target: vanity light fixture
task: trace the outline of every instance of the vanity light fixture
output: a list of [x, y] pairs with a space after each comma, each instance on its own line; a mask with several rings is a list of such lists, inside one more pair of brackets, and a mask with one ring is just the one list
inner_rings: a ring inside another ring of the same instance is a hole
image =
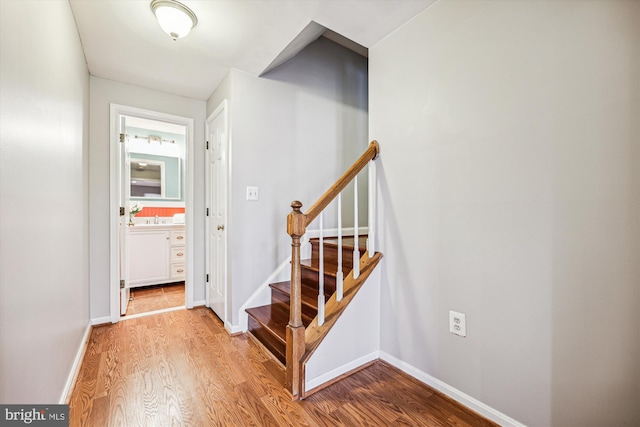
[[176, 140], [163, 139], [159, 136], [150, 135], [146, 136], [133, 135], [135, 139], [146, 139], [149, 143], [154, 142], [158, 142], [161, 146], [163, 142], [165, 142], [175, 144]]
[[150, 5], [151, 9], [156, 17], [160, 26], [174, 41], [189, 34], [190, 30], [197, 25], [197, 17], [189, 8], [175, 0], [153, 0]]

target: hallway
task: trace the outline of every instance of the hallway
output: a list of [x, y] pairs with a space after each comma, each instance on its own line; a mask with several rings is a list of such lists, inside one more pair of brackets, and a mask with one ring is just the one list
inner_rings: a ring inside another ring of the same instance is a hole
[[182, 310], [128, 320], [94, 328], [70, 403], [70, 426], [77, 426], [225, 426], [359, 426], [363, 425], [386, 426], [396, 424], [418, 426], [494, 426], [425, 385], [382, 362], [378, 362], [346, 379], [314, 394], [305, 401], [293, 402], [284, 388], [284, 370], [255, 341], [245, 335], [229, 336], [219, 319], [206, 307]]

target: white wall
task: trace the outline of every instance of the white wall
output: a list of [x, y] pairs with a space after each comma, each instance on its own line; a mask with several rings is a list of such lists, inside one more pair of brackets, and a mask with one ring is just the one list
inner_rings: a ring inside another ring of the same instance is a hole
[[84, 333], [89, 324], [88, 248], [88, 132], [89, 76], [73, 17], [67, 1], [0, 1], [0, 403], [59, 403]]
[[109, 165], [110, 145], [109, 147], [110, 103], [117, 104], [186, 117], [194, 119], [195, 138], [194, 145], [194, 158], [194, 302], [204, 302], [205, 288], [204, 251], [204, 136], [205, 102], [91, 76], [90, 80], [91, 92], [91, 124], [90, 133], [91, 139], [90, 162], [90, 235], [91, 319], [104, 319], [110, 315], [109, 306], [110, 297], [109, 276], [109, 194], [110, 189], [109, 176], [110, 168], [116, 165]]
[[[291, 239], [286, 233], [286, 219], [292, 201], [298, 199], [304, 204], [303, 211], [311, 206], [367, 147], [367, 60], [325, 39], [319, 39], [293, 59], [260, 78], [234, 69], [223, 85], [215, 91], [207, 104], [208, 115], [230, 93], [232, 183], [229, 232], [231, 264], [231, 323], [238, 325], [238, 310], [260, 284], [291, 254]], [[260, 201], [245, 201], [246, 186], [257, 186], [260, 190]]]
[[[370, 50], [370, 136], [381, 141], [380, 190], [381, 250], [387, 260], [382, 275], [382, 350], [529, 426], [640, 425], [640, 191], [640, 5], [637, 1], [564, 1], [546, 2], [524, 1], [439, 1]], [[448, 310], [467, 313], [468, 338], [460, 338], [448, 333]]]
[[309, 391], [325, 383], [357, 368], [379, 357], [380, 341], [380, 265], [378, 265], [338, 319], [333, 327], [306, 364], [305, 379], [305, 390]]

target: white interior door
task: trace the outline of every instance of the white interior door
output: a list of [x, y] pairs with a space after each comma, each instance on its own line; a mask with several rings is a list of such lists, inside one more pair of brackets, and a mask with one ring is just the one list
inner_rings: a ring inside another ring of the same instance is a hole
[[227, 138], [226, 105], [224, 102], [207, 122], [208, 147], [207, 152], [207, 205], [208, 209], [207, 226], [207, 270], [209, 279], [206, 292], [207, 304], [224, 323], [226, 321], [227, 275], [227, 171]]
[[119, 127], [118, 160], [118, 174], [119, 180], [118, 187], [120, 207], [124, 209], [124, 215], [120, 215], [119, 220], [119, 252], [120, 288], [120, 314], [125, 316], [130, 298], [130, 289], [128, 281], [129, 272], [128, 257], [128, 234], [127, 230], [129, 206], [130, 188], [128, 184], [130, 180], [129, 177], [130, 172], [129, 157], [127, 154], [126, 137], [120, 136], [126, 134], [126, 116], [120, 115], [118, 119]]

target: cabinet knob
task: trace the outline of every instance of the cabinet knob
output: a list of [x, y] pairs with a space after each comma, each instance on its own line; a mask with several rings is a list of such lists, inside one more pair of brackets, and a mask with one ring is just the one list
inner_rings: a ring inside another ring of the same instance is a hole
[[217, 230], [224, 230], [224, 225], [218, 225], [217, 228]]

